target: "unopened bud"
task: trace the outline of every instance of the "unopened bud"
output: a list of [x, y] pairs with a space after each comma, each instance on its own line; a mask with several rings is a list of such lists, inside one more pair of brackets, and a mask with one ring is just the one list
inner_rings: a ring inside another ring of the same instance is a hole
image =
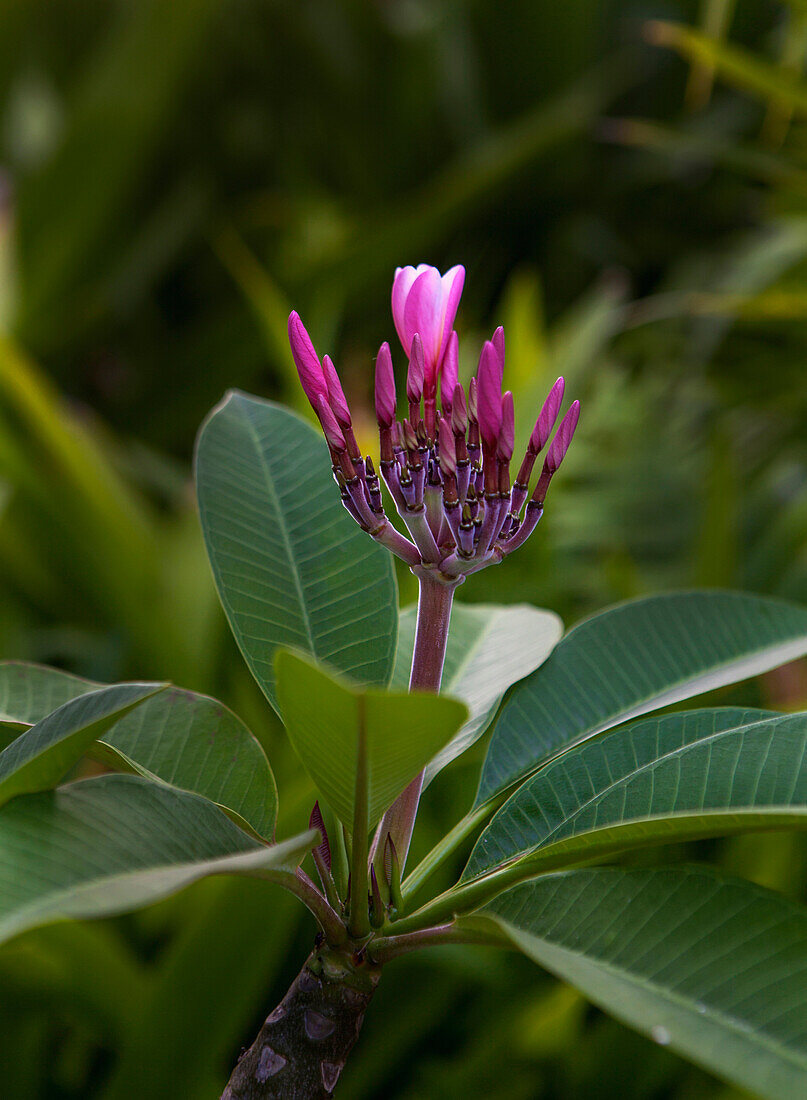
[[495, 450], [502, 421], [502, 407], [501, 386], [498, 357], [493, 343], [487, 340], [482, 351], [477, 376], [477, 411], [480, 433], [484, 442], [490, 450]]
[[394, 422], [396, 410], [396, 394], [394, 373], [389, 344], [385, 341], [380, 347], [376, 362], [375, 383], [375, 405], [377, 421], [381, 427], [390, 428]]
[[502, 416], [497, 448], [497, 457], [502, 462], [509, 463], [513, 455], [515, 436], [514, 407], [512, 391], [508, 391], [502, 396], [501, 409]]
[[417, 332], [412, 338], [411, 353], [407, 378], [407, 398], [412, 405], [420, 402], [423, 392], [425, 368], [422, 340]]
[[453, 409], [453, 398], [458, 381], [458, 339], [456, 331], [452, 331], [443, 360], [441, 374], [441, 402], [444, 413], [448, 414]]
[[296, 311], [292, 311], [288, 319], [288, 335], [292, 353], [302, 387], [311, 405], [316, 410], [319, 396], [328, 396], [328, 388], [318, 356], [309, 335]]
[[529, 441], [529, 448], [534, 454], [538, 454], [546, 444], [554, 426], [563, 398], [565, 382], [563, 377], [559, 377], [551, 389], [537, 420]]
[[326, 354], [323, 358], [322, 365], [323, 374], [326, 382], [328, 402], [338, 422], [342, 428], [351, 428], [351, 418], [349, 408], [336, 370], [330, 357]]
[[315, 408], [329, 446], [336, 451], [344, 451], [346, 446], [344, 435], [325, 396], [321, 394], [317, 400]]
[[454, 435], [445, 416], [440, 420], [438, 432], [440, 467], [444, 474], [456, 475], [456, 456]]
[[453, 432], [457, 435], [464, 436], [467, 430], [468, 418], [467, 414], [465, 392], [461, 384], [457, 383], [454, 390], [451, 407], [451, 424]]

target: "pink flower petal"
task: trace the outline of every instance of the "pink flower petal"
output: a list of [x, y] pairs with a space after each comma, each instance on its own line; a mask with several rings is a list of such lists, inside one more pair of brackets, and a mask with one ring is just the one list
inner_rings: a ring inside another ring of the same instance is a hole
[[530, 439], [530, 448], [536, 455], [543, 449], [553, 429], [563, 398], [565, 383], [563, 377], [559, 377], [551, 389], [537, 420]]
[[425, 392], [434, 392], [435, 388], [441, 337], [442, 311], [441, 278], [436, 268], [430, 268], [417, 276], [407, 296], [404, 314], [404, 331], [410, 347], [414, 334], [419, 332], [423, 345], [425, 372]]
[[328, 402], [342, 428], [351, 428], [351, 417], [348, 405], [336, 370], [330, 357], [326, 354], [323, 358], [322, 367], [324, 377], [326, 382]]
[[441, 373], [441, 400], [443, 411], [447, 413], [451, 408], [454, 392], [458, 379], [458, 338], [456, 332], [452, 331], [450, 335], [442, 362]]

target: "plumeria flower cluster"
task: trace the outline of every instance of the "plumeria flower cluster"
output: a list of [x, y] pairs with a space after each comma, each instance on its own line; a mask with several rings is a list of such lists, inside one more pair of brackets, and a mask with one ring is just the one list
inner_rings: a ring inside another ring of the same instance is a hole
[[301, 384], [322, 425], [344, 507], [363, 529], [416, 570], [426, 568], [448, 584], [502, 559], [524, 543], [541, 519], [547, 490], [570, 445], [579, 418], [579, 402], [573, 401], [548, 447], [537, 483], [530, 497], [529, 484], [534, 465], [550, 439], [564, 396], [564, 378], [557, 379], [543, 405], [512, 485], [511, 470], [515, 439], [513, 394], [502, 390], [505, 361], [505, 337], [501, 326], [483, 346], [477, 372], [466, 390], [458, 380], [458, 337], [453, 328], [466, 272], [458, 265], [443, 275], [429, 264], [396, 269], [392, 292], [392, 311], [396, 330], [408, 359], [404, 413], [400, 418], [390, 346], [382, 343], [376, 362], [375, 408], [380, 440], [380, 472], [410, 537], [400, 534], [385, 515], [379, 478], [371, 457], [362, 455], [355, 438], [350, 411], [335, 366], [327, 354], [320, 359], [296, 311], [289, 316], [289, 339]]

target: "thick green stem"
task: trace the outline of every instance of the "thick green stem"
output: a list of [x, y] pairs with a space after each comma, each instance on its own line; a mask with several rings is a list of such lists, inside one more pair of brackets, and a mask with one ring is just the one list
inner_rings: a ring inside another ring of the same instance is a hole
[[266, 1019], [254, 1043], [242, 1056], [232, 1074], [220, 1100], [325, 1100], [332, 1096], [347, 1057], [358, 1037], [366, 1009], [373, 995], [381, 973], [379, 964], [345, 951], [334, 951], [324, 945], [313, 952], [281, 1003]]

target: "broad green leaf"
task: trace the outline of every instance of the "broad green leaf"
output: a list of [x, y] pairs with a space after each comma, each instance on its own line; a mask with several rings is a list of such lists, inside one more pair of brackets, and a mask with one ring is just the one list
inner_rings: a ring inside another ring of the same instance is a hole
[[271, 878], [281, 868], [294, 868], [317, 837], [313, 831], [271, 847], [250, 838], [215, 806], [203, 798], [134, 776], [110, 775], [15, 799], [0, 810], [0, 941], [56, 919], [97, 917], [126, 911], [152, 903], [209, 874], [248, 874]]
[[782, 715], [732, 708], [685, 712], [647, 720], [566, 753], [522, 785], [501, 808], [477, 842], [462, 879], [472, 879], [504, 864], [536, 872], [603, 857], [630, 847], [687, 840], [751, 830], [807, 827], [807, 713]]
[[150, 696], [164, 689], [165, 685], [133, 683], [103, 688], [89, 692], [66, 703], [21, 734], [0, 753], [0, 805], [19, 795], [42, 790], [55, 785], [89, 748], [91, 744], [118, 720]]
[[642, 714], [761, 673], [807, 653], [807, 609], [780, 600], [722, 591], [665, 594], [624, 603], [582, 622], [567, 634], [542, 666], [513, 689], [501, 710], [484, 764], [477, 799], [478, 806], [563, 751], [593, 735]]
[[[273, 834], [277, 810], [277, 791], [271, 768], [257, 739], [229, 709], [212, 698], [172, 687], [143, 702], [138, 709], [116, 721], [89, 750], [91, 755], [117, 770], [133, 771], [148, 778], [156, 778], [175, 787], [203, 795], [220, 806], [238, 822], [266, 838]], [[58, 670], [21, 662], [0, 662], [0, 720], [23, 724], [37, 721], [61, 702], [101, 686]]]
[[33, 725], [71, 699], [105, 685], [59, 670], [21, 661], [2, 661], [0, 665], [0, 721], [23, 725]]
[[[448, 764], [474, 743], [488, 728], [507, 689], [536, 668], [546, 659], [562, 635], [562, 621], [552, 612], [534, 608], [528, 605], [468, 605], [454, 603], [442, 680], [441, 691], [460, 699], [469, 707], [469, 719], [456, 735], [426, 767], [425, 781], [426, 785]], [[416, 624], [416, 608], [407, 608], [400, 615], [396, 662], [390, 686], [394, 689], [406, 690], [408, 686]]]
[[356, 776], [361, 742], [364, 746], [368, 790], [359, 796], [366, 797], [370, 827], [378, 821], [385, 810], [457, 731], [468, 716], [467, 708], [457, 700], [422, 692], [409, 693], [360, 688], [334, 679], [324, 668], [293, 652], [280, 650], [276, 660], [278, 691], [281, 713], [294, 748], [318, 789], [346, 827], [352, 830], [356, 803]]
[[368, 537], [346, 514], [332, 480], [327, 446], [319, 433], [295, 414], [274, 404], [232, 390], [204, 423], [197, 442], [196, 475], [201, 522], [219, 596], [244, 658], [272, 706], [278, 709], [273, 658], [279, 645], [307, 652], [364, 685], [386, 685], [394, 663], [397, 626], [397, 592], [391, 556]]
[[803, 1096], [807, 1079], [807, 911], [781, 896], [708, 868], [677, 867], [665, 869], [591, 869], [546, 876], [505, 892], [483, 910], [528, 957], [577, 988], [605, 1011], [722, 1077], [771, 1100]]

